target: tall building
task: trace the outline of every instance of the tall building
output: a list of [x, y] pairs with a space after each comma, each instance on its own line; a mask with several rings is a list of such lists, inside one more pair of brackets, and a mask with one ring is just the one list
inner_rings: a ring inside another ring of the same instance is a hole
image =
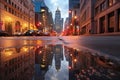
[[0, 29], [7, 32], [12, 35], [13, 34], [17, 32], [24, 32], [30, 29], [31, 29], [35, 28], [34, 24], [35, 18], [34, 10], [34, 6], [31, 0], [0, 0]]
[[64, 29], [68, 29], [67, 28], [69, 25], [69, 18], [67, 17], [65, 21], [64, 27], [65, 25]]
[[55, 13], [55, 25], [54, 29], [57, 33], [61, 33], [63, 29], [63, 19], [61, 17], [61, 13], [59, 9], [57, 8], [56, 12]]
[[79, 8], [80, 2], [80, 0], [69, 0], [69, 19], [71, 23], [72, 17], [72, 13], [73, 13], [75, 8]]
[[95, 27], [94, 32], [98, 34], [109, 33], [111, 33], [120, 32], [120, 0], [97, 0], [95, 6]]
[[[51, 32], [53, 27], [53, 21], [52, 14], [49, 9], [46, 5], [44, 1], [45, 0], [34, 0], [34, 4], [36, 5], [35, 8], [36, 9], [35, 16], [35, 25], [37, 26], [38, 30], [40, 30], [44, 32]], [[38, 5], [38, 6], [37, 7], [37, 5]]]
[[78, 35], [79, 33], [79, 23], [78, 25], [79, 18], [79, 14], [80, 10], [79, 12], [80, 4], [80, 0], [69, 0], [69, 22], [70, 26], [69, 24], [70, 27], [68, 28], [71, 28], [73, 36], [74, 35]]
[[35, 8], [35, 12], [40, 12], [41, 6], [41, 2], [42, 4], [43, 0], [33, 0], [33, 1]]
[[80, 0], [80, 19], [79, 17], [80, 23], [80, 33], [83, 34], [89, 34], [94, 33], [94, 5], [96, 0]]

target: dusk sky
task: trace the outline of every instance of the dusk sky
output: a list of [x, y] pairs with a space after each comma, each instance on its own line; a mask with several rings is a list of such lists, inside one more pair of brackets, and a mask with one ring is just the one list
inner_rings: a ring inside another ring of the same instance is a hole
[[64, 18], [68, 17], [68, 0], [45, 0], [46, 5], [49, 7], [50, 11], [52, 11], [53, 15], [53, 19], [55, 16], [55, 12], [58, 6], [59, 10], [60, 8], [61, 13], [61, 17]]

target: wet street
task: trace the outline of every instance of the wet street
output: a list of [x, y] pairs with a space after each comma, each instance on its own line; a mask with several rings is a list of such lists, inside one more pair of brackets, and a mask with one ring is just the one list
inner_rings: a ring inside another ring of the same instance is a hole
[[112, 36], [106, 37], [98, 37], [94, 36], [88, 37], [83, 36], [81, 37], [73, 36], [71, 37], [21, 37], [1, 37], [0, 40], [0, 80], [119, 80], [120, 78], [120, 54], [118, 54], [120, 51], [119, 46], [120, 48], [120, 39], [119, 37], [115, 37], [113, 38]]

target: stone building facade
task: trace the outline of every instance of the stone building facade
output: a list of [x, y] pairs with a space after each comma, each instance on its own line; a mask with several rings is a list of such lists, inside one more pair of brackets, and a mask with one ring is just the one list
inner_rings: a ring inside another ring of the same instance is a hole
[[94, 32], [94, 8], [95, 0], [80, 0], [80, 12], [79, 16], [80, 15], [79, 19], [80, 21], [79, 20], [80, 28], [80, 34], [90, 34]]
[[97, 0], [95, 6], [95, 31], [94, 29], [95, 33], [99, 34], [106, 33], [120, 32], [120, 0]]
[[7, 32], [12, 35], [13, 34], [17, 32], [24, 32], [30, 29], [34, 29], [35, 28], [34, 23], [35, 19], [34, 6], [32, 2], [32, 0], [0, 0], [0, 20], [1, 26], [0, 24], [0, 29]]

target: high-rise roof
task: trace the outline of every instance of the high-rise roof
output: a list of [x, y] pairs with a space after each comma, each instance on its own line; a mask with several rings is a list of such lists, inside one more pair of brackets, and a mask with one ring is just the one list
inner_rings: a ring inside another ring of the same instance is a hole
[[33, 2], [35, 5], [35, 12], [40, 12], [41, 7], [47, 7], [44, 1], [45, 0], [33, 0]]

